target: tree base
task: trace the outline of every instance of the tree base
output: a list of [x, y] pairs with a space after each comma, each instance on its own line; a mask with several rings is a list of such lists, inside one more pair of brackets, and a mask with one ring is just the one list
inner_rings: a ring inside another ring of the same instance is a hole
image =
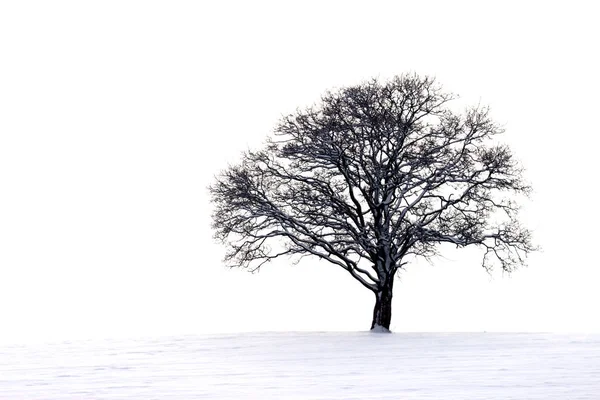
[[388, 329], [380, 325], [375, 325], [370, 331], [373, 333], [390, 333], [392, 332]]

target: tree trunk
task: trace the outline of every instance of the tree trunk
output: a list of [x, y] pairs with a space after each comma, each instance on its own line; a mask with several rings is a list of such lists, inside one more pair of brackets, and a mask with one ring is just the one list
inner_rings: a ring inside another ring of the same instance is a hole
[[373, 315], [371, 330], [381, 332], [389, 332], [391, 320], [392, 299], [393, 293], [393, 284], [394, 276], [392, 275], [384, 285], [375, 293], [376, 299]]

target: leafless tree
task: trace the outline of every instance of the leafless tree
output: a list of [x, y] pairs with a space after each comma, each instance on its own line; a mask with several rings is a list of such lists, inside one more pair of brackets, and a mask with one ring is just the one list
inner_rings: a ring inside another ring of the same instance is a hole
[[363, 84], [325, 93], [317, 105], [282, 118], [262, 150], [245, 152], [239, 163], [223, 171], [210, 188], [214, 210], [212, 217], [216, 238], [227, 245], [226, 261], [229, 265], [255, 270], [279, 256], [314, 256], [344, 269], [361, 284], [376, 295], [371, 329], [389, 330], [394, 277], [411, 259], [436, 255], [441, 243], [450, 243], [458, 247], [477, 246], [483, 250], [482, 266], [490, 271], [495, 265], [510, 273], [533, 249], [529, 231], [519, 224], [514, 194], [526, 194], [530, 188], [522, 179], [522, 171], [507, 146], [494, 143], [492, 139], [504, 130], [490, 119], [489, 109], [478, 106], [457, 114], [447, 106], [454, 96], [444, 92], [434, 79], [411, 74], [396, 77], [386, 82], [375, 79]]

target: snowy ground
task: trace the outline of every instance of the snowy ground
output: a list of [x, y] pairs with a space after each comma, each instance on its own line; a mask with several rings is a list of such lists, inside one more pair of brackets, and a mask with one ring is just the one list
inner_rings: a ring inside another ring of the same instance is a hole
[[86, 341], [40, 345], [0, 345], [0, 400], [98, 399], [341, 399], [562, 399], [600, 399], [600, 335], [508, 334], [474, 333], [431, 334], [309, 333], [259, 333], [249, 334], [194, 336], [155, 339]]

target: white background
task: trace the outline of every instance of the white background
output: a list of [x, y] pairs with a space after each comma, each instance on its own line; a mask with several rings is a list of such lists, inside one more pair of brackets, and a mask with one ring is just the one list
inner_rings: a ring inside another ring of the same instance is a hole
[[71, 338], [263, 330], [368, 330], [373, 296], [338, 267], [308, 259], [294, 267], [285, 258], [254, 274], [222, 267], [223, 248], [212, 240], [207, 185], [246, 148], [259, 146], [281, 115], [315, 102], [324, 90], [410, 71], [436, 76], [446, 89], [461, 95], [461, 102], [491, 104], [493, 116], [507, 127], [504, 138], [522, 161], [535, 191], [522, 213], [543, 251], [530, 257], [529, 267], [506, 276], [481, 270], [477, 252], [449, 250], [432, 265], [410, 265], [396, 284], [392, 328], [401, 331], [600, 331], [599, 306], [597, 165], [599, 136], [597, 39], [600, 35], [594, 2], [432, 2], [398, 1], [340, 2], [60, 1], [5, 1], [0, 4], [0, 341], [58, 340]]

